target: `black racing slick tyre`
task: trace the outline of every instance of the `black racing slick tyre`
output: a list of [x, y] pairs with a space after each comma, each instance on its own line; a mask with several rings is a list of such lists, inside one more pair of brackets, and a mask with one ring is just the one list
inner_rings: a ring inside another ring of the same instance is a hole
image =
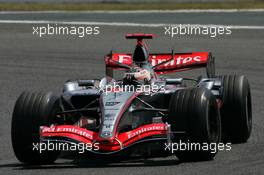
[[174, 144], [175, 142], [179, 145], [181, 143], [199, 145], [195, 148], [187, 148], [183, 150], [176, 150], [175, 153], [179, 160], [184, 161], [202, 161], [209, 160], [213, 159], [217, 152], [217, 149], [213, 151], [209, 149], [203, 149], [201, 148], [204, 144], [209, 145], [213, 144], [215, 145], [219, 143], [221, 139], [221, 124], [219, 112], [215, 96], [207, 89], [199, 88], [192, 88], [188, 89], [184, 89], [178, 90], [172, 95], [169, 106], [168, 122], [171, 126], [171, 130], [174, 136], [172, 140]]
[[252, 116], [251, 95], [250, 86], [248, 81], [245, 76], [235, 75], [226, 75], [221, 77], [223, 84], [223, 104], [220, 111], [221, 115], [222, 122], [223, 136], [223, 142], [241, 143], [246, 142], [250, 136], [252, 128]]
[[52, 116], [55, 116], [55, 110], [59, 107], [58, 98], [51, 93], [37, 93], [23, 92], [19, 97], [16, 102], [13, 113], [12, 120], [11, 132], [12, 144], [14, 152], [16, 156], [19, 161], [28, 164], [48, 164], [53, 163], [57, 158], [60, 152], [56, 151], [44, 151], [40, 153], [38, 150], [33, 150], [33, 144], [36, 144], [40, 142], [39, 133], [39, 126], [47, 126], [50, 124]]

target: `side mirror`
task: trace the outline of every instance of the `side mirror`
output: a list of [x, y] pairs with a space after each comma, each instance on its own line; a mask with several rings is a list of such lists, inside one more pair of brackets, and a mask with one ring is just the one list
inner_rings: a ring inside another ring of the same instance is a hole
[[101, 79], [99, 84], [99, 88], [102, 89], [104, 89], [106, 85], [110, 83], [115, 81], [116, 80], [111, 77], [105, 77]]
[[105, 89], [104, 88], [107, 84], [107, 78], [105, 77], [102, 79], [101, 80], [99, 84], [99, 88], [101, 89]]

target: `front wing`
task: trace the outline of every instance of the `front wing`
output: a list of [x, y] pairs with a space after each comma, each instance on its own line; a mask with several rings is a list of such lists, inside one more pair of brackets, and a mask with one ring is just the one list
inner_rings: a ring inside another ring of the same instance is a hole
[[98, 143], [99, 152], [108, 152], [119, 151], [125, 148], [138, 142], [153, 136], [158, 136], [163, 139], [167, 137], [168, 133], [168, 125], [161, 123], [157, 123], [153, 124], [149, 124], [142, 126], [130, 131], [117, 134], [115, 138], [111, 141], [102, 139], [97, 135], [100, 135], [96, 132], [91, 131], [84, 128], [81, 128], [77, 126], [69, 125], [61, 125], [48, 127], [43, 125], [40, 130], [40, 136], [42, 140], [52, 140], [55, 138], [59, 141], [65, 140], [65, 138], [72, 140], [78, 143], [82, 143], [89, 144]]

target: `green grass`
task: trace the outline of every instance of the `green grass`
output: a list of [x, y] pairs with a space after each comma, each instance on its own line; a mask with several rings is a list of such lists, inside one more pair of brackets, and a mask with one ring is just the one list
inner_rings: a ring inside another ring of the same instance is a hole
[[66, 3], [62, 4], [58, 3], [0, 3], [0, 11], [31, 11], [52, 10], [56, 10], [77, 11], [86, 10], [90, 11], [99, 10], [165, 10], [188, 9], [246, 9], [250, 8], [254, 9], [259, 8], [264, 8], [264, 1], [244, 2], [243, 1], [238, 3], [235, 2], [231, 3], [225, 2], [227, 3], [221, 3], [217, 2], [213, 3], [160, 3]]

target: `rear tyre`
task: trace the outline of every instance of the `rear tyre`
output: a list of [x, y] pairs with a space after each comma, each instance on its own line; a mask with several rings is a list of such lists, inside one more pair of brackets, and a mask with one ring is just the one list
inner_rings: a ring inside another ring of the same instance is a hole
[[[199, 88], [193, 88], [189, 89], [184, 89], [178, 90], [172, 95], [169, 106], [168, 123], [171, 124], [171, 128], [174, 137], [173, 142], [179, 143], [184, 143], [188, 144], [193, 143], [197, 144], [201, 146], [204, 144], [210, 145], [211, 144], [219, 144], [221, 137], [221, 124], [219, 112], [215, 96], [208, 90]], [[194, 149], [176, 150], [176, 156], [182, 161], [198, 161], [209, 160], [213, 159], [217, 152], [217, 149], [213, 150], [207, 149], [209, 150], [199, 148], [198, 149]], [[181, 133], [184, 131], [182, 135]]]
[[245, 76], [233, 75], [226, 75], [222, 76], [223, 88], [223, 105], [220, 111], [222, 119], [223, 137], [223, 142], [241, 143], [246, 142], [250, 136], [252, 128], [252, 114], [251, 95], [249, 82]]
[[24, 163], [31, 164], [46, 164], [53, 163], [57, 158], [60, 152], [54, 151], [45, 151], [40, 154], [38, 150], [33, 150], [33, 143], [39, 143], [40, 140], [39, 135], [39, 126], [47, 126], [50, 124], [55, 113], [59, 106], [58, 98], [51, 93], [43, 94], [45, 93], [37, 93], [23, 92], [19, 97], [16, 102], [12, 118], [11, 134], [13, 150], [18, 160]]

